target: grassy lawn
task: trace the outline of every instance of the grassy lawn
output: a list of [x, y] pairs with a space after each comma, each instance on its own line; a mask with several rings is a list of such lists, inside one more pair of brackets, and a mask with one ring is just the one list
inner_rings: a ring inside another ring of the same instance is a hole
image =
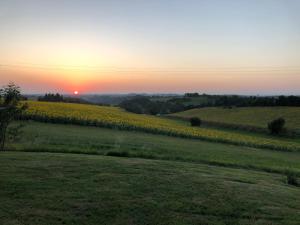
[[300, 107], [243, 107], [228, 109], [229, 108], [213, 107], [206, 107], [208, 108], [193, 109], [173, 114], [171, 115], [186, 118], [195, 117], [199, 117], [206, 121], [218, 122], [232, 124], [246, 125], [264, 128], [266, 128], [268, 123], [269, 122], [279, 117], [283, 117], [286, 121], [286, 125], [288, 129], [296, 130], [300, 132]]
[[21, 140], [7, 146], [12, 149], [23, 151], [67, 152], [76, 153], [97, 154], [104, 155], [108, 154], [115, 155], [123, 155], [129, 157], [149, 158], [158, 159], [204, 163], [234, 167], [238, 167], [283, 173], [287, 169], [295, 171], [300, 174], [300, 152], [283, 152], [271, 150], [259, 149], [218, 143], [214, 143], [191, 139], [178, 138], [161, 135], [153, 135], [140, 132], [126, 131], [122, 131], [93, 127], [89, 127], [70, 125], [51, 124], [34, 122], [22, 122], [25, 124], [24, 133]]
[[77, 224], [83, 225], [88, 224], [156, 224], [250, 224], [300, 224], [300, 188], [285, 184], [285, 176], [276, 174], [212, 166], [192, 163], [115, 157], [72, 154], [48, 153], [0, 152], [0, 224], [11, 225], [27, 224], [34, 225]]

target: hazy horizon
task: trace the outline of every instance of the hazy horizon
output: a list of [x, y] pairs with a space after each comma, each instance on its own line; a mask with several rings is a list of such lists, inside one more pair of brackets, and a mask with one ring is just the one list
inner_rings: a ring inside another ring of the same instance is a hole
[[129, 0], [125, 1], [67, 0], [56, 1], [36, 0], [2, 0], [0, 4], [0, 86], [12, 81], [21, 86], [22, 92], [28, 94], [54, 92], [70, 94], [77, 90], [79, 94], [142, 93], [176, 93], [195, 92], [211, 94], [269, 95], [300, 95], [300, 0], [256, 0], [252, 1], [240, 0], [223, 1], [219, 0], [186, 0], [147, 1]]
[[[175, 92], [171, 93], [165, 92], [119, 92], [107, 92], [91, 93], [93, 92], [87, 93], [78, 93], [78, 94], [63, 92], [54, 92], [51, 91], [47, 92], [43, 92], [37, 93], [39, 92], [33, 93], [28, 93], [22, 92], [22, 95], [27, 96], [42, 96], [46, 94], [56, 94], [56, 93], [67, 96], [79, 96], [77, 97], [84, 96], [89, 96], [96, 95], [101, 96], [110, 95], [114, 95], [118, 96], [118, 95], [122, 96], [129, 95], [144, 95], [151, 96], [149, 95], [158, 96], [182, 96], [187, 93], [196, 93], [194, 92]], [[265, 97], [282, 96], [300, 96], [300, 95], [296, 94], [246, 94], [226, 93], [210, 93], [196, 92], [200, 95], [204, 94], [209, 95], [220, 95], [235, 96], [233, 95], [242, 96], [257, 96], [262, 97], [267, 96]]]

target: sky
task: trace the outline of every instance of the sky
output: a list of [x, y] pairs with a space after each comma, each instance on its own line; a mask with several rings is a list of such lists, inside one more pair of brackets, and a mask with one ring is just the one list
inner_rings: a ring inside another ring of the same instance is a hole
[[222, 94], [252, 94], [259, 95], [288, 94], [300, 94], [300, 0], [124, 0], [0, 0], [0, 86], [4, 85], [11, 81], [21, 86], [24, 93], [42, 93], [49, 92], [72, 93], [77, 90], [80, 94], [97, 93], [179, 93], [192, 92]]

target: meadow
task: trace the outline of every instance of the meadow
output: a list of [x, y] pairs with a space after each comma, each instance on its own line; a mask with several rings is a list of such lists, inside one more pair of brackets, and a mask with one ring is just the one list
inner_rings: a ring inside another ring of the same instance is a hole
[[278, 174], [251, 171], [242, 169], [235, 169], [182, 162], [111, 157], [90, 155], [52, 153], [6, 152], [0, 152], [0, 200], [0, 223], [7, 225], [28, 224], [32, 225], [79, 224], [83, 225], [94, 224], [112, 224], [116, 225], [153, 224], [157, 225], [174, 224], [178, 225], [191, 224], [220, 224], [261, 225], [270, 224], [275, 225], [284, 224], [297, 225], [300, 220], [300, 189], [286, 184], [285, 176]]
[[21, 135], [6, 144], [6, 151], [0, 152], [0, 224], [12, 225], [27, 224], [33, 225], [84, 224], [110, 224], [119, 225], [128, 224], [182, 225], [191, 224], [226, 225], [230, 224], [249, 225], [276, 224], [297, 225], [300, 220], [300, 186], [289, 184], [287, 178], [292, 174], [299, 183], [300, 177], [300, 153], [297, 147], [275, 152], [273, 148], [258, 148], [246, 143], [240, 144], [195, 136], [177, 135], [165, 131], [169, 129], [182, 132], [190, 129], [203, 136], [207, 132], [213, 132], [235, 138], [251, 138], [256, 141], [269, 140], [275, 143], [299, 145], [299, 140], [242, 132], [204, 128], [192, 128], [184, 121], [167, 119], [153, 116], [132, 114], [115, 107], [107, 107], [91, 105], [82, 105], [67, 103], [48, 103], [31, 101], [29, 105], [26, 120], [13, 122], [12, 127], [23, 124]]
[[207, 107], [205, 108], [201, 108], [193, 109], [177, 113], [171, 114], [170, 116], [178, 117], [187, 119], [193, 117], [199, 117], [204, 121], [211, 122], [228, 125], [232, 124], [233, 125], [248, 126], [250, 127], [266, 129], [269, 122], [282, 116], [286, 121], [286, 128], [295, 132], [300, 133], [300, 107], [235, 107], [231, 108], [217, 107]]
[[156, 134], [161, 134], [180, 137], [193, 138], [215, 142], [228, 143], [238, 145], [288, 151], [300, 151], [300, 142], [293, 139], [283, 138], [275, 138], [271, 136], [255, 135], [244, 133], [234, 132], [207, 128], [191, 127], [185, 122], [154, 116], [136, 114], [127, 112], [117, 107], [100, 106], [68, 103], [56, 103], [44, 102], [28, 101], [28, 109], [23, 119], [31, 119], [44, 122], [61, 123], [85, 125], [112, 128], [124, 130], [131, 130], [148, 132]]
[[74, 125], [51, 124], [35, 122], [22, 122], [24, 125], [22, 139], [9, 143], [6, 148], [17, 151], [40, 152], [74, 153], [83, 154], [108, 155], [139, 158], [168, 160], [218, 165], [235, 168], [242, 168], [280, 173], [285, 174], [287, 170], [294, 172], [300, 175], [300, 153], [296, 152], [287, 152], [277, 151], [225, 144], [208, 142], [195, 139], [189, 139], [129, 131], [121, 131], [104, 128], [92, 127], [85, 127]]

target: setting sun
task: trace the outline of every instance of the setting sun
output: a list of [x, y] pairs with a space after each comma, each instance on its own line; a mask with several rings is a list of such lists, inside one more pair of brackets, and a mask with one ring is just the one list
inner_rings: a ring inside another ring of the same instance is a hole
[[78, 95], [79, 92], [78, 91], [74, 91], [74, 94], [77, 95]]

